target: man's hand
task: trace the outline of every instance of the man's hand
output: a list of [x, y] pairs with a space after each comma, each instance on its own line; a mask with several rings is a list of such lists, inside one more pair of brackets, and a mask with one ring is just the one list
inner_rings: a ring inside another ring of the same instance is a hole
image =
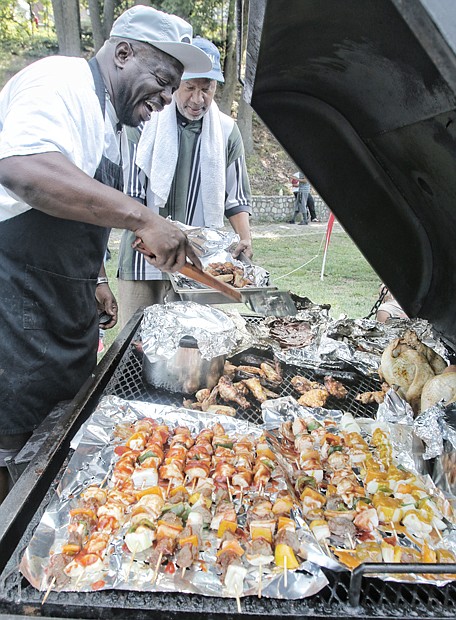
[[110, 329], [116, 325], [118, 318], [118, 309], [116, 300], [108, 284], [104, 283], [97, 286], [95, 295], [97, 303], [97, 307], [100, 315], [103, 311], [104, 312], [111, 316], [111, 321], [99, 325], [102, 330]]
[[158, 220], [154, 221], [152, 226], [147, 226], [141, 229], [134, 231], [137, 237], [132, 247], [145, 255], [146, 259], [150, 264], [164, 272], [176, 272], [180, 270], [187, 261], [187, 258], [196, 266], [201, 269], [202, 265], [197, 255], [193, 249], [185, 233], [171, 222], [159, 216], [155, 216]]
[[237, 258], [241, 252], [250, 260], [253, 256], [252, 244], [250, 239], [246, 240], [241, 239], [235, 248], [232, 252], [233, 258]]

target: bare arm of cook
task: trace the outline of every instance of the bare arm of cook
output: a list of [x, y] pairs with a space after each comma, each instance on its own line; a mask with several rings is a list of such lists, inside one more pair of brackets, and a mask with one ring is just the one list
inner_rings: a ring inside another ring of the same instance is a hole
[[189, 243], [185, 234], [174, 225], [121, 192], [106, 186], [87, 175], [60, 153], [53, 152], [32, 155], [8, 157], [0, 160], [0, 183], [27, 204], [52, 216], [112, 228], [130, 229], [140, 239], [147, 250], [149, 262], [162, 271], [171, 272], [178, 271], [188, 259], [201, 269], [201, 263]]

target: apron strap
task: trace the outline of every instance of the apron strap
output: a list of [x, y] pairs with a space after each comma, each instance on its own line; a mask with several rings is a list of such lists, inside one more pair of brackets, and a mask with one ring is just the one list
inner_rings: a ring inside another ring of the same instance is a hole
[[105, 96], [106, 90], [104, 82], [100, 71], [98, 62], [94, 56], [88, 62], [90, 68], [93, 75], [95, 86], [96, 93], [99, 100], [102, 112], [104, 118], [105, 112]]

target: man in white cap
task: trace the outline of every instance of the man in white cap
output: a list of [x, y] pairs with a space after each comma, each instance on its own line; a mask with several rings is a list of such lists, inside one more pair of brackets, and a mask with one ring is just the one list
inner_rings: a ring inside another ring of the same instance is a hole
[[[140, 128], [126, 132], [130, 140], [130, 160], [136, 163], [132, 170], [125, 192], [155, 212], [192, 226], [222, 228], [225, 216], [241, 239], [233, 253], [234, 258], [242, 251], [250, 259], [252, 252], [249, 218], [251, 213], [251, 191], [245, 163], [243, 143], [239, 130], [233, 119], [220, 111], [214, 100], [217, 84], [224, 81], [220, 65], [220, 55], [216, 46], [205, 38], [197, 37], [192, 42], [211, 58], [213, 68], [208, 72], [184, 72], [179, 89], [174, 94], [173, 103], [160, 115], [153, 114], [141, 133]], [[119, 319], [122, 327], [139, 307], [174, 299], [175, 295], [168, 277], [145, 261], [144, 257], [131, 249], [133, 234], [124, 230], [119, 255]]]
[[207, 56], [191, 44], [192, 27], [183, 20], [148, 7], [138, 5], [122, 14], [114, 24], [109, 39], [89, 64], [84, 59], [59, 56], [42, 59], [21, 71], [9, 81], [0, 94], [0, 298], [0, 502], [6, 490], [7, 478], [4, 458], [14, 455], [57, 403], [74, 397], [94, 368], [98, 341], [98, 313], [103, 310], [111, 317], [106, 327], [112, 327], [117, 322], [117, 307], [103, 270], [103, 261], [110, 227], [126, 228], [141, 238], [156, 268], [172, 271], [182, 266], [188, 257], [193, 263], [200, 264], [184, 234], [173, 225], [122, 193], [122, 141], [126, 145], [121, 125], [137, 126], [170, 103], [184, 70], [207, 71], [212, 66]]

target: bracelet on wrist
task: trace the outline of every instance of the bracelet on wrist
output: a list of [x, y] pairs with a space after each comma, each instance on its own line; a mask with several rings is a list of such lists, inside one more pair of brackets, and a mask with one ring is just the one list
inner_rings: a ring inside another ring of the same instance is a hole
[[108, 278], [106, 277], [98, 277], [97, 280], [97, 286], [103, 284], [108, 284], [109, 282]]

